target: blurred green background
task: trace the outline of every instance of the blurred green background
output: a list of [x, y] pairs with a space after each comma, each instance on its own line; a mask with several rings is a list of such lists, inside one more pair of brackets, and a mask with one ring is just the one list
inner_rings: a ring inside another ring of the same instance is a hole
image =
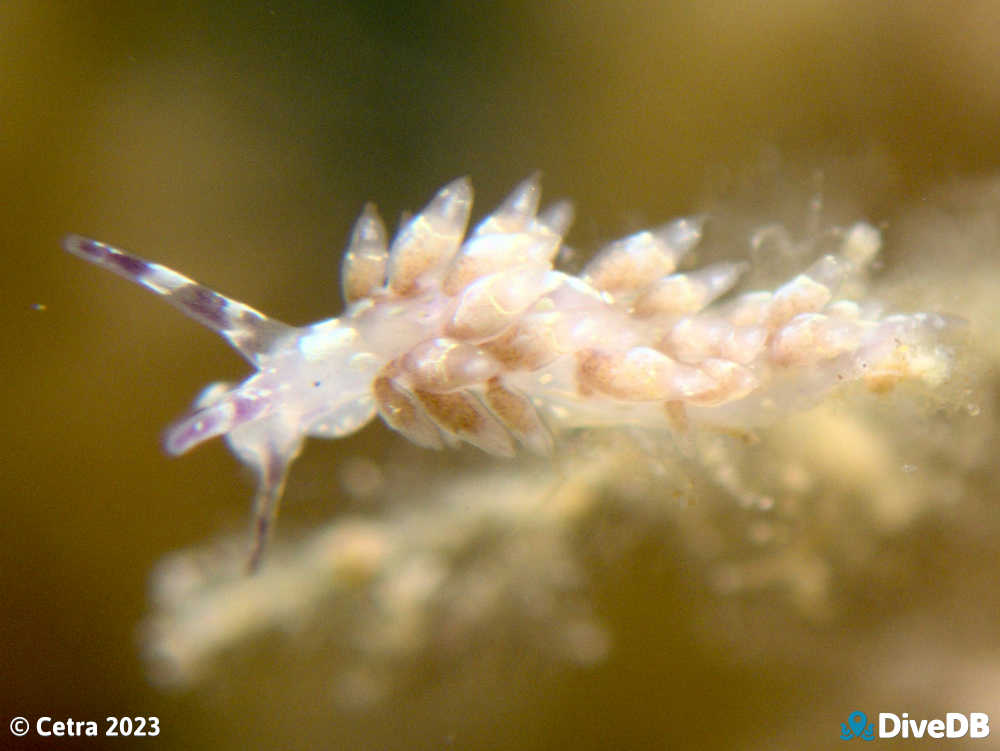
[[[280, 658], [238, 684], [222, 678], [189, 692], [163, 693], [147, 683], [135, 632], [147, 606], [147, 574], [165, 553], [244, 528], [251, 485], [220, 441], [177, 461], [161, 453], [160, 434], [208, 381], [241, 378], [246, 367], [220, 340], [148, 294], [59, 251], [63, 234], [77, 231], [135, 250], [290, 323], [305, 323], [339, 313], [338, 265], [344, 241], [365, 200], [375, 200], [388, 220], [420, 206], [447, 180], [469, 173], [476, 187], [479, 216], [532, 170], [542, 169], [547, 196], [573, 198], [579, 216], [569, 241], [585, 251], [632, 229], [700, 208], [743, 176], [780, 163], [809, 167], [860, 155], [870, 167], [854, 199], [872, 219], [958, 177], [995, 174], [1000, 166], [1000, 7], [995, 3], [850, 2], [846, 0], [654, 2], [162, 2], [154, 3], [5, 0], [0, 6], [0, 247], [2, 255], [3, 491], [0, 645], [4, 723], [15, 714], [99, 719], [109, 714], [160, 715], [163, 747], [483, 748], [736, 748], [766, 739], [780, 702], [810, 691], [810, 671], [764, 665], [719, 675], [710, 671], [726, 657], [646, 658], [691, 649], [684, 618], [647, 612], [642, 605], [669, 581], [674, 601], [707, 596], [671, 567], [669, 550], [638, 555], [610, 614], [618, 650], [599, 669], [554, 671], [531, 702], [490, 701], [490, 687], [481, 687], [471, 720], [459, 696], [343, 715], [320, 694], [285, 695]], [[343, 442], [311, 446], [293, 472], [279, 535], [337, 514], [336, 463], [346, 455], [392, 461], [401, 441], [379, 424]], [[799, 747], [831, 746], [844, 708], [837, 706], [825, 727]], [[50, 747], [33, 735], [16, 744], [2, 726], [0, 747]], [[287, 707], [310, 705], [308, 729]]]

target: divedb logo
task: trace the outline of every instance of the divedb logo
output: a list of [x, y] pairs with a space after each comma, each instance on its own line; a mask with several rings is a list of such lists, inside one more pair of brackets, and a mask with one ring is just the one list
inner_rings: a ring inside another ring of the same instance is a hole
[[986, 713], [974, 712], [966, 714], [953, 712], [947, 712], [944, 718], [922, 719], [911, 719], [906, 711], [899, 715], [887, 712], [879, 713], [877, 723], [869, 723], [865, 712], [855, 711], [850, 714], [846, 723], [841, 723], [840, 740], [859, 739], [863, 741], [873, 741], [877, 738], [952, 739], [962, 738], [979, 739], [988, 737], [990, 733], [989, 717]]

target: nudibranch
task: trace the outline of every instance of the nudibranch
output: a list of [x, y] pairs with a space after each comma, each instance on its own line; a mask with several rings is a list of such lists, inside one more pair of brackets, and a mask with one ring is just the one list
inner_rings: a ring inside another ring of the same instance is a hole
[[250, 571], [258, 567], [275, 517], [288, 470], [308, 436], [336, 438], [358, 431], [378, 414], [387, 425], [421, 446], [436, 449], [466, 442], [494, 455], [512, 456], [519, 444], [531, 452], [549, 453], [559, 432], [585, 426], [627, 426], [674, 432], [701, 426], [741, 429], [766, 422], [788, 410], [807, 406], [841, 383], [863, 380], [876, 389], [908, 377], [935, 385], [947, 377], [953, 357], [941, 338], [948, 319], [933, 313], [884, 314], [880, 305], [838, 297], [843, 282], [861, 277], [881, 246], [879, 231], [864, 222], [843, 230], [838, 253], [825, 255], [774, 291], [733, 291], [747, 264], [723, 262], [679, 272], [678, 263], [701, 240], [702, 220], [682, 218], [609, 244], [576, 275], [552, 268], [573, 215], [570, 203], [558, 202], [539, 213], [538, 178], [527, 179], [492, 213], [466, 234], [473, 194], [469, 180], [462, 178], [443, 187], [420, 213], [405, 221], [391, 242], [375, 207], [368, 205], [355, 225], [342, 263], [341, 282], [347, 306], [341, 316], [300, 327], [284, 324], [173, 271], [106, 244], [75, 235], [64, 240], [67, 251], [138, 283], [221, 335], [257, 369], [241, 384], [214, 384], [201, 393], [191, 413], [168, 430], [165, 448], [176, 455], [223, 434], [234, 452], [258, 474]]

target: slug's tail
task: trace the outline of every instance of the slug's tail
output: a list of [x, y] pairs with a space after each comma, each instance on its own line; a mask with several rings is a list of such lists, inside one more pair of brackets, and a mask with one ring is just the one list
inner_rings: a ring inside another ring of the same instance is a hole
[[242, 303], [224, 296], [167, 267], [146, 260], [104, 243], [77, 235], [68, 235], [64, 241], [64, 248], [71, 253], [137, 283], [158, 294], [187, 315], [219, 333], [252, 364], [259, 366], [261, 356], [272, 350], [274, 343], [295, 329]]

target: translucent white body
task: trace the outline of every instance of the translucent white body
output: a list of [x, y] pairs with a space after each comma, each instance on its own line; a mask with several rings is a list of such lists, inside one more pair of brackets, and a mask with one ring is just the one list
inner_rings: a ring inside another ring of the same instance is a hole
[[538, 180], [529, 179], [466, 237], [473, 192], [464, 178], [445, 186], [422, 212], [408, 220], [391, 243], [374, 207], [368, 206], [357, 223], [344, 258], [341, 282], [348, 305], [342, 316], [299, 328], [285, 325], [166, 268], [90, 239], [70, 235], [65, 244], [69, 251], [142, 284], [222, 335], [257, 368], [243, 384], [213, 384], [198, 399], [195, 411], [168, 431], [166, 448], [177, 454], [221, 434], [241, 459], [256, 469], [259, 478], [251, 570], [259, 563], [289, 467], [307, 436], [334, 438], [359, 430], [376, 415], [418, 444], [435, 449], [465, 441], [496, 455], [514, 455], [518, 443], [535, 452], [549, 452], [559, 431], [580, 426], [625, 425], [683, 432], [692, 424], [739, 428], [768, 421], [783, 411], [812, 403], [837, 384], [862, 379], [875, 389], [912, 376], [934, 385], [946, 377], [952, 359], [938, 339], [946, 320], [928, 312], [882, 316], [880, 308], [837, 298], [840, 283], [863, 272], [880, 247], [878, 231], [862, 223], [845, 232], [840, 253], [825, 256], [777, 290], [748, 292], [715, 303], [735, 285], [745, 265], [726, 262], [680, 274], [677, 262], [701, 239], [701, 220], [684, 219], [616, 241], [598, 253], [578, 277], [552, 269], [573, 211], [561, 202], [538, 214]]

